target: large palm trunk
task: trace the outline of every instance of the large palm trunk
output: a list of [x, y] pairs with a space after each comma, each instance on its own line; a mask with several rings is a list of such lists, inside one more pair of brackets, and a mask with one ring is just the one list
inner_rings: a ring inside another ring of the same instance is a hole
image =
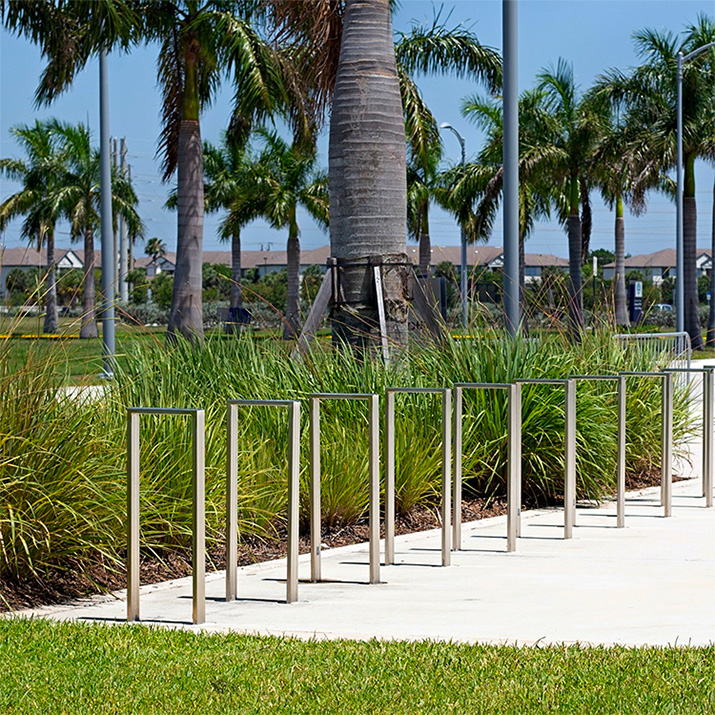
[[300, 247], [297, 226], [292, 226], [287, 243], [287, 289], [286, 312], [283, 335], [284, 339], [289, 340], [296, 336], [300, 321], [300, 300], [299, 296], [300, 282]]
[[177, 156], [177, 203], [178, 221], [176, 263], [167, 335], [171, 340], [178, 332], [193, 341], [203, 339], [202, 286], [202, 254], [204, 207], [203, 176], [203, 157], [199, 119], [199, 95], [197, 71], [198, 57], [198, 42], [188, 38], [184, 49], [185, 71]]
[[696, 261], [697, 257], [697, 214], [695, 194], [694, 155], [688, 154], [685, 161], [685, 174], [683, 204], [683, 264], [684, 310], [684, 327], [690, 336], [692, 348], [696, 350], [702, 349], [702, 338], [699, 317], [699, 301], [698, 297]]
[[80, 338], [94, 338], [98, 337], [98, 332], [95, 314], [95, 264], [94, 241], [94, 234], [92, 228], [86, 228], [84, 234], [84, 255], [85, 271], [83, 281], [83, 307], [80, 331]]
[[329, 151], [330, 226], [331, 252], [339, 267], [338, 301], [333, 310], [333, 338], [358, 348], [375, 344], [380, 335], [374, 287], [374, 266], [382, 266], [387, 335], [394, 344], [407, 345], [407, 304], [406, 205], [406, 151], [403, 113], [395, 61], [389, 0], [346, 0], [341, 48], [332, 108]]
[[713, 188], [713, 206], [712, 221], [711, 244], [711, 258], [710, 281], [710, 304], [707, 331], [707, 339], [706, 344], [710, 347], [715, 347], [715, 182]]
[[46, 283], [45, 302], [46, 310], [43, 331], [46, 334], [53, 334], [58, 332], [57, 303], [56, 271], [55, 258], [54, 233], [51, 230], [46, 237], [46, 250], [47, 256]]
[[241, 281], [242, 276], [241, 257], [241, 240], [240, 229], [235, 229], [232, 235], [231, 246], [231, 275], [230, 298], [230, 320], [227, 327], [227, 332], [233, 332], [236, 323], [240, 317], [243, 306], [242, 284]]
[[628, 327], [630, 323], [627, 308], [627, 303], [625, 279], [625, 238], [623, 208], [623, 203], [622, 196], [618, 195], [616, 202], [615, 231], [615, 319], [617, 325]]

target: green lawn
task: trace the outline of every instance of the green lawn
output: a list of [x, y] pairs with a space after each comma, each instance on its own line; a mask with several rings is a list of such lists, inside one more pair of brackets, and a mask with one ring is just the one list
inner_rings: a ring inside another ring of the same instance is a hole
[[428, 713], [710, 713], [714, 712], [715, 648], [615, 648], [475, 646], [428, 642], [311, 642], [235, 635], [207, 635], [137, 626], [120, 627], [21, 620], [0, 620], [0, 713]]

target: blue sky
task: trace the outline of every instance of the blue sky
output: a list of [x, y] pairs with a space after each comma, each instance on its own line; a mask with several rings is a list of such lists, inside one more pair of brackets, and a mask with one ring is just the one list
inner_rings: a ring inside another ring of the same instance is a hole
[[[715, 0], [521, 0], [519, 7], [519, 82], [522, 90], [533, 85], [536, 72], [563, 57], [573, 63], [576, 80], [584, 91], [600, 73], [611, 67], [628, 68], [638, 63], [631, 38], [633, 31], [647, 27], [678, 32], [700, 13], [715, 14]], [[109, 62], [111, 135], [126, 137], [130, 162], [140, 200], [140, 212], [147, 225], [147, 237], [159, 236], [172, 251], [175, 246], [176, 216], [162, 208], [169, 187], [161, 182], [155, 151], [159, 132], [159, 97], [156, 87], [156, 46], [135, 49], [130, 55], [112, 55]], [[0, 30], [0, 156], [19, 156], [8, 128], [52, 115], [69, 122], [88, 122], [96, 137], [98, 133], [98, 67], [95, 61], [77, 79], [72, 89], [48, 108], [34, 109], [33, 96], [42, 64], [37, 48]], [[483, 44], [501, 49], [501, 0], [458, 0], [434, 3], [429, 0], [403, 0], [394, 17], [394, 30], [408, 32], [413, 21], [430, 23], [437, 8], [443, 6], [441, 17], [450, 26], [462, 23], [473, 30]], [[485, 89], [470, 81], [446, 77], [418, 77], [418, 84], [439, 122], [449, 121], [466, 139], [468, 156], [479, 151], [481, 133], [460, 115], [462, 98]], [[672, 202], [653, 194], [646, 215], [626, 218], [626, 251], [637, 254], [674, 246], [675, 210]], [[710, 246], [715, 170], [702, 162], [697, 166], [698, 246]], [[527, 251], [567, 255], [566, 235], [557, 223], [541, 223], [528, 240]], [[217, 142], [229, 116], [231, 93], [227, 87], [201, 119], [203, 139]], [[287, 235], [256, 221], [242, 232], [245, 249], [283, 249]], [[613, 216], [594, 194], [594, 223], [592, 247], [613, 248]], [[458, 244], [459, 232], [449, 216], [434, 210], [430, 224], [434, 244]], [[301, 222], [303, 248], [313, 248], [328, 242], [328, 236], [304, 217]], [[216, 238], [217, 215], [206, 217], [204, 249], [228, 248]], [[459, 161], [459, 145], [450, 132], [444, 138], [447, 162]], [[23, 245], [18, 221], [9, 226], [4, 237], [7, 246]], [[58, 246], [69, 246], [68, 228], [60, 225], [57, 240]], [[497, 222], [491, 244], [502, 245], [501, 222]], [[8, 182], [0, 183], [0, 197], [4, 198], [16, 187]], [[320, 141], [321, 161], [327, 166], [327, 136]]]

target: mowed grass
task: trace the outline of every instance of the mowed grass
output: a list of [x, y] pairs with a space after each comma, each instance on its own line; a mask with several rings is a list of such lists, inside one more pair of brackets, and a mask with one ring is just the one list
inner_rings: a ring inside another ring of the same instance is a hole
[[11, 619], [0, 621], [0, 661], [4, 666], [0, 684], [0, 711], [6, 713], [538, 713], [710, 713], [714, 712], [715, 648], [646, 648], [557, 646], [526, 648], [430, 642], [397, 642], [307, 641], [231, 634], [198, 634], [184, 631]]

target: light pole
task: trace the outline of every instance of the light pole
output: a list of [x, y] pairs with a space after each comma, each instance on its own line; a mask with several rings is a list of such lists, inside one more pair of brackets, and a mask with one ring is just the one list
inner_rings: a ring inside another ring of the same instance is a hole
[[676, 218], [676, 331], [680, 332], [684, 331], [684, 305], [685, 307], [683, 272], [684, 263], [683, 256], [683, 138], [682, 96], [683, 68], [685, 63], [710, 48], [715, 46], [715, 42], [710, 42], [685, 55], [681, 52], [678, 53], [676, 78], [677, 82], [677, 163]]
[[[460, 286], [462, 309], [462, 324], [465, 331], [468, 326], [468, 304], [467, 281], [467, 251], [466, 232], [464, 226], [460, 224], [460, 233], [461, 251], [460, 264]], [[459, 141], [461, 149], [461, 167], [466, 166], [466, 154], [465, 141], [461, 134], [449, 123], [445, 122], [439, 126], [443, 129], [447, 129], [453, 132]]]

